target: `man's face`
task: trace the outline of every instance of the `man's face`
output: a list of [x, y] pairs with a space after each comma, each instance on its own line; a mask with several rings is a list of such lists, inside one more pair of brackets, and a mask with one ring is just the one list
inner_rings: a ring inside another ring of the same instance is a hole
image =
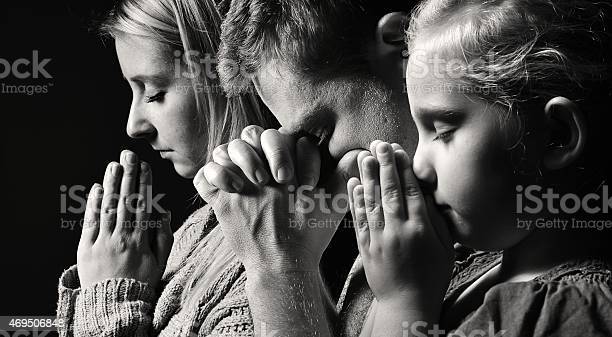
[[[378, 139], [402, 145], [412, 155], [417, 142], [417, 133], [411, 118], [407, 100], [404, 93], [392, 94], [381, 85], [377, 86], [353, 78], [347, 79], [338, 78], [333, 84], [315, 84], [294, 74], [286, 65], [278, 62], [271, 62], [259, 72], [254, 81], [256, 89], [263, 101], [279, 121], [285, 131], [293, 134], [306, 133], [320, 138], [322, 147], [326, 145], [332, 158], [337, 162], [350, 151], [368, 149], [371, 142]], [[355, 172], [353, 167], [339, 167], [345, 172]]]

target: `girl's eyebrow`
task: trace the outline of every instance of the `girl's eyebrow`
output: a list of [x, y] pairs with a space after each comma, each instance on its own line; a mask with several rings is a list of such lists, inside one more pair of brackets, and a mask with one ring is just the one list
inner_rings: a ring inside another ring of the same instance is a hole
[[456, 121], [461, 118], [462, 118], [464, 114], [462, 110], [443, 107], [433, 107], [431, 108], [423, 108], [417, 109], [416, 113], [416, 117], [420, 119], [429, 121], [438, 120], [450, 122]]

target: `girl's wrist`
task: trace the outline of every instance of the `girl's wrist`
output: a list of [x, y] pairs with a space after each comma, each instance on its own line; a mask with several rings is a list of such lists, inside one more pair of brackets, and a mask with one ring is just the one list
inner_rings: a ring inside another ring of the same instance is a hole
[[386, 311], [394, 311], [405, 312], [413, 316], [417, 316], [421, 317], [421, 320], [430, 322], [438, 320], [441, 312], [443, 299], [436, 295], [426, 291], [405, 290], [403, 291], [398, 291], [381, 298], [377, 298], [380, 307], [384, 307]]

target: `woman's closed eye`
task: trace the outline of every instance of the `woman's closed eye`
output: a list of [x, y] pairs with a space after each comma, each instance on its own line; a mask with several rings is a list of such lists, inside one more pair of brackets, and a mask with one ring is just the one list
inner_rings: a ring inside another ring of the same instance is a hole
[[162, 91], [159, 92], [150, 96], [146, 95], [145, 94], [145, 99], [146, 103], [159, 102], [163, 101], [164, 95], [165, 97], [166, 92]]

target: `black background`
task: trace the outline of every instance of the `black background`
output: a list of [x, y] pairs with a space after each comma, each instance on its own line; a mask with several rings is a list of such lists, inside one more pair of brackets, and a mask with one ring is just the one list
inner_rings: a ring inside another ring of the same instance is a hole
[[[55, 315], [57, 299], [57, 283], [62, 271], [75, 263], [80, 227], [73, 230], [62, 228], [62, 220], [79, 221], [83, 214], [61, 213], [62, 186], [82, 186], [88, 190], [94, 182], [101, 183], [106, 166], [110, 161], [118, 161], [121, 149], [131, 149], [153, 166], [154, 193], [165, 193], [161, 204], [172, 211], [172, 224], [175, 231], [193, 210], [202, 205], [190, 180], [179, 177], [168, 161], [164, 161], [143, 141], [130, 139], [125, 132], [131, 98], [130, 86], [123, 80], [112, 42], [103, 42], [95, 29], [95, 22], [100, 20], [112, 6], [112, 1], [63, 0], [43, 3], [29, 2], [3, 2], [0, 16], [0, 57], [11, 62], [22, 57], [32, 61], [33, 50], [37, 50], [40, 60], [51, 58], [45, 69], [53, 78], [18, 79], [11, 75], [0, 82], [12, 85], [47, 86], [48, 93], [33, 94], [0, 94], [1, 130], [0, 134], [2, 190], [0, 232], [0, 316], [33, 315]], [[324, 268], [334, 294], [338, 294], [356, 251], [352, 228], [342, 228], [334, 238], [333, 249], [328, 249]], [[80, 206], [74, 202], [67, 205]]]
[[[143, 141], [129, 139], [125, 131], [131, 98], [130, 87], [122, 78], [112, 42], [104, 44], [92, 28], [92, 22], [113, 6], [111, 1], [70, 1], [51, 1], [45, 4], [8, 1], [2, 3], [0, 26], [0, 57], [10, 62], [19, 58], [32, 59], [33, 50], [38, 50], [40, 60], [51, 58], [45, 69], [53, 78], [18, 79], [11, 75], [0, 82], [13, 85], [46, 85], [49, 92], [31, 95], [23, 94], [0, 94], [1, 130], [0, 134], [2, 187], [0, 231], [0, 316], [17, 315], [54, 315], [57, 301], [57, 282], [63, 270], [76, 263], [76, 253], [81, 227], [71, 230], [62, 228], [61, 220], [80, 220], [81, 214], [61, 214], [60, 207], [62, 193], [59, 186], [83, 185], [88, 190], [95, 181], [101, 183], [106, 165], [111, 161], [118, 161], [122, 149], [131, 149], [152, 165], [154, 176], [154, 193], [166, 193], [160, 202], [173, 213], [173, 229], [177, 228], [194, 206], [196, 192], [190, 181], [177, 175], [168, 161], [164, 161]], [[68, 205], [79, 206], [74, 201]]]

